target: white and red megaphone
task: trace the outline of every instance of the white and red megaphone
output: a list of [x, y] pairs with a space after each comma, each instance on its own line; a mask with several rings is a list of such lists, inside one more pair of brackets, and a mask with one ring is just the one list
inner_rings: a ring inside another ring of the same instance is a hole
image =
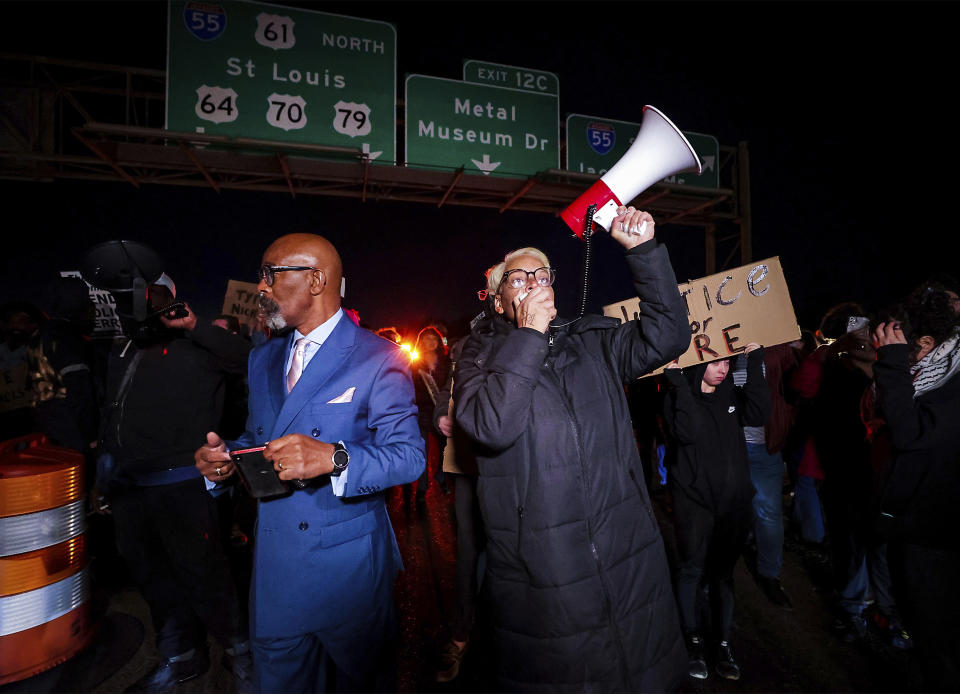
[[596, 205], [593, 222], [608, 230], [619, 206], [626, 205], [647, 188], [666, 177], [685, 171], [695, 171], [699, 175], [702, 171], [701, 163], [694, 149], [678, 128], [661, 112], [653, 106], [647, 105], [643, 109], [643, 117], [639, 133], [630, 148], [614, 166], [561, 213], [561, 217], [574, 232], [582, 238], [586, 213], [591, 203]]

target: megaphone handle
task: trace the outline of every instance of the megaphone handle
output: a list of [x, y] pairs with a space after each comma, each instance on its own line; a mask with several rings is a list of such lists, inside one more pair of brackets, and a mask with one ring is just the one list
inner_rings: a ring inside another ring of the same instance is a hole
[[601, 207], [595, 212], [595, 223], [609, 231], [613, 219], [616, 217], [617, 211], [621, 204], [617, 199], [610, 199]]
[[[621, 204], [614, 200], [609, 200], [594, 214], [594, 222], [608, 231], [611, 231], [612, 222], [615, 217]], [[646, 222], [643, 222], [635, 232], [628, 229], [623, 230], [629, 234], [634, 235], [643, 235], [646, 228]]]

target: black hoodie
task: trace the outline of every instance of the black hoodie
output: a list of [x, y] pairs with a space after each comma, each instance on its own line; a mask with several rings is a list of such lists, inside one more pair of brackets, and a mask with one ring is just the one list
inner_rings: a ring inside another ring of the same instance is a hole
[[[137, 481], [143, 475], [181, 467], [194, 467], [193, 452], [205, 442], [206, 432], [217, 430], [223, 409], [225, 380], [228, 374], [244, 375], [252, 344], [243, 337], [199, 321], [193, 331], [165, 330], [148, 340], [117, 344], [110, 357], [107, 385], [107, 400], [101, 428], [101, 449], [112, 454], [116, 462], [117, 481]], [[132, 374], [126, 396], [118, 397], [123, 378], [138, 351], [142, 356]]]
[[743, 426], [764, 426], [770, 410], [770, 395], [762, 373], [763, 349], [757, 349], [747, 355], [747, 381], [741, 389], [733, 384], [733, 365], [725, 378], [712, 393], [703, 393], [700, 386], [708, 364], [701, 364], [684, 370], [666, 369], [665, 374], [671, 386], [664, 403], [664, 417], [672, 448], [669, 482], [674, 489], [678, 488], [697, 503], [717, 514], [723, 514], [750, 501], [754, 494], [750, 473]]

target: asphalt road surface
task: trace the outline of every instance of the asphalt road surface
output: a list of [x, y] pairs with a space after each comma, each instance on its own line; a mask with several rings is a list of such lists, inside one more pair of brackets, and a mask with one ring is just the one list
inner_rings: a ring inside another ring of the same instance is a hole
[[[788, 538], [782, 582], [794, 605], [790, 611], [770, 604], [754, 581], [745, 558], [738, 563], [736, 574], [737, 610], [732, 649], [743, 670], [739, 681], [723, 680], [712, 671], [708, 680], [685, 679], [681, 692], [899, 692], [914, 688], [916, 679], [912, 652], [893, 648], [883, 631], [874, 624], [866, 638], [847, 644], [833, 626], [835, 618], [829, 584], [829, 562], [824, 549], [807, 547]], [[424, 505], [418, 505], [412, 495], [400, 489], [391, 490], [388, 503], [407, 570], [398, 579], [396, 591], [401, 630], [397, 689], [402, 692], [492, 692], [482, 618], [457, 680], [441, 685], [433, 681], [437, 653], [445, 637], [444, 627], [453, 612], [455, 547], [453, 493], [443, 494], [439, 484], [431, 484]], [[98, 694], [121, 692], [151, 668], [157, 657], [147, 608], [109, 545], [109, 518], [94, 519], [91, 528], [95, 572], [94, 607], [99, 620], [95, 643], [63, 665], [32, 678], [0, 688], [0, 694], [27, 692], [91, 692]], [[235, 692], [233, 676], [221, 664], [221, 647], [210, 641], [211, 667], [205, 675], [177, 687], [178, 694]], [[669, 551], [673, 531], [665, 511], [664, 497], [653, 497]], [[230, 549], [234, 565], [241, 573], [249, 561], [251, 546], [239, 544]]]

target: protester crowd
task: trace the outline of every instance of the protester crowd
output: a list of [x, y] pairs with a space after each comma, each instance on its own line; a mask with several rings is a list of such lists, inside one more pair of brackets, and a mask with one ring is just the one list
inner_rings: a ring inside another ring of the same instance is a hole
[[[894, 306], [871, 306], [865, 297], [845, 296], [789, 344], [744, 344], [736, 356], [681, 368], [676, 363], [690, 344], [690, 328], [667, 249], [657, 240], [652, 216], [622, 207], [609, 230], [645, 308], [633, 321], [558, 312], [550, 259], [536, 248], [518, 248], [477, 271], [484, 311], [457, 335], [435, 320], [405, 335], [396, 326], [370, 326], [340, 303], [340, 257], [329, 240], [304, 233], [280, 237], [263, 252], [258, 322], [248, 327], [234, 316], [198, 317], [165, 273], [149, 285], [147, 320], [122, 314], [124, 336], [95, 339], [87, 285], [78, 278], [55, 278], [45, 297], [3, 305], [0, 368], [26, 395], [0, 413], [4, 440], [36, 433], [85, 455], [90, 512], [110, 520], [111, 538], [93, 538], [93, 552], [114, 546], [149, 607], [160, 661], [128, 691], [164, 692], [210, 669], [207, 638], [219, 640], [239, 692], [388, 691], [396, 688], [397, 625], [392, 587], [402, 563], [384, 500], [394, 487], [421, 506], [431, 483], [453, 497], [456, 529], [455, 612], [436, 655], [435, 682], [455, 681], [475, 639], [489, 638], [496, 685], [503, 691], [672, 691], [688, 678], [750, 679], [736, 658], [734, 568], [742, 558], [767, 599], [779, 609], [792, 610], [791, 587], [782, 582], [786, 536], [826, 553], [832, 573], [836, 637], [851, 643], [877, 632], [913, 660], [921, 691], [960, 691], [960, 544], [951, 513], [960, 495], [960, 290], [953, 276], [929, 277]], [[281, 481], [282, 494], [265, 493], [249, 475], [248, 460]], [[475, 629], [482, 609], [492, 624], [488, 634]], [[674, 546], [665, 546], [663, 523], [670, 523]]]

